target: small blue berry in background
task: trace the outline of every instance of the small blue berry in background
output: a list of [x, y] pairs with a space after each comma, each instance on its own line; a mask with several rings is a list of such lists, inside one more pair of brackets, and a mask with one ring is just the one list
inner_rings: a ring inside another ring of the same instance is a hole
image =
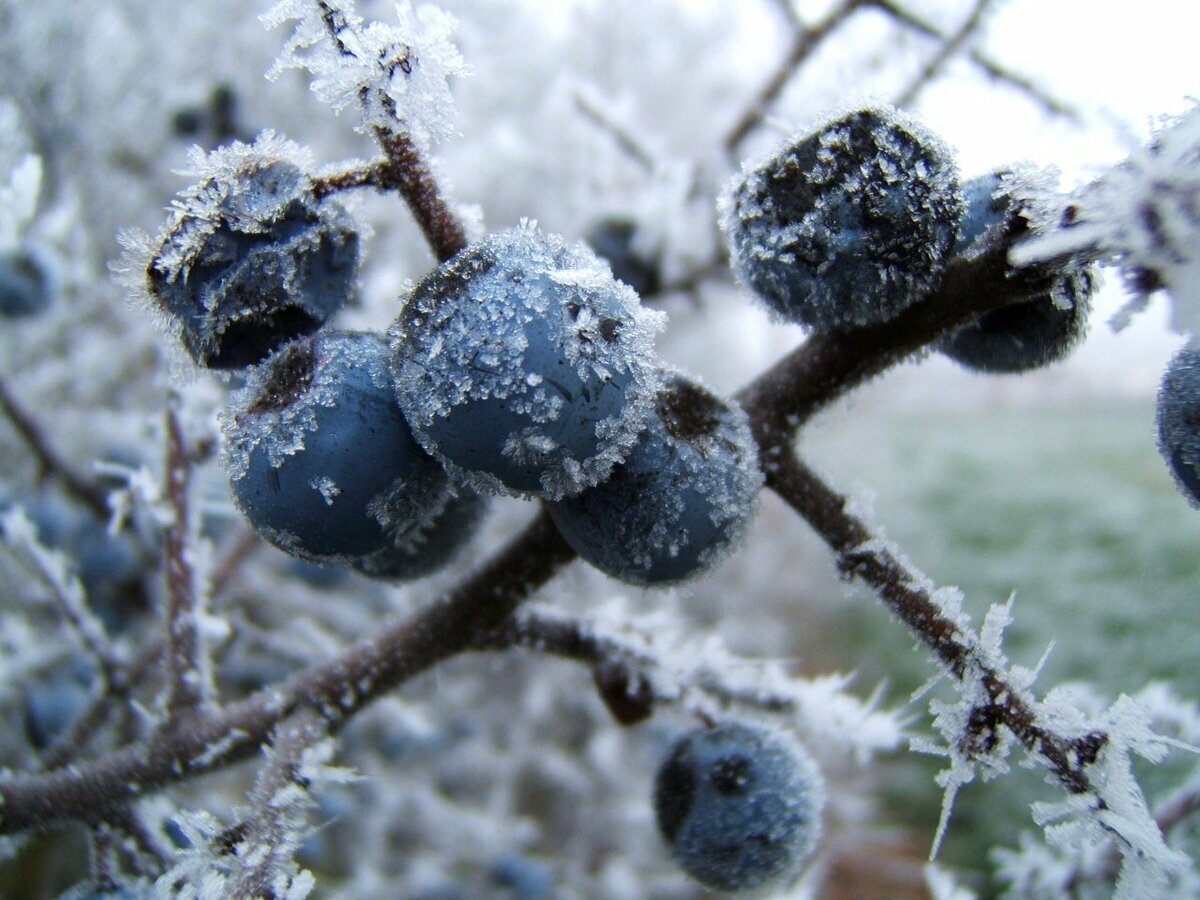
[[1200, 507], [1200, 347], [1190, 344], [1180, 350], [1168, 364], [1157, 396], [1157, 422], [1159, 450], [1173, 475], [1179, 489], [1193, 506]]
[[935, 284], [958, 233], [963, 207], [954, 161], [946, 145], [919, 124], [894, 110], [876, 107], [855, 112], [791, 140], [766, 161], [738, 175], [723, 202], [723, 221], [736, 274], [779, 316], [823, 333], [888, 321], [927, 294]]
[[75, 658], [58, 667], [43, 680], [30, 685], [25, 696], [24, 711], [25, 733], [34, 749], [44, 750], [61, 737], [87, 707], [92, 695], [96, 675], [93, 665], [81, 658]]
[[10, 318], [32, 317], [46, 310], [52, 302], [54, 293], [51, 276], [47, 261], [39, 254], [28, 248], [17, 248], [0, 253], [0, 316]]
[[544, 864], [515, 853], [509, 853], [496, 860], [491, 869], [491, 876], [496, 885], [507, 889], [505, 896], [518, 900], [550, 900], [554, 893], [554, 876], [552, 870]]
[[813, 853], [820, 837], [825, 783], [814, 761], [791, 735], [744, 723], [727, 721], [712, 728], [694, 730], [678, 740], [658, 772], [653, 800], [658, 824], [675, 860], [693, 879], [710, 888], [730, 892], [746, 891], [798, 875]]
[[[965, 367], [986, 373], [1016, 373], [1038, 368], [1063, 359], [1083, 338], [1089, 317], [1094, 280], [1090, 270], [1083, 264], [1069, 263], [1058, 273], [1051, 292], [988, 313], [953, 334], [939, 346], [941, 352]], [[994, 230], [998, 229], [1019, 213], [1018, 203], [1004, 194], [1004, 172], [997, 172], [968, 181], [963, 190], [968, 205], [959, 240], [953, 252], [957, 254], [968, 252]]]
[[676, 584], [705, 572], [735, 547], [752, 522], [762, 478], [758, 465], [758, 451], [743, 410], [682, 374], [664, 374], [649, 422], [624, 461], [603, 482], [572, 497], [548, 504], [551, 516], [566, 541], [585, 560], [615, 578], [640, 586]]
[[356, 288], [359, 259], [359, 238], [352, 219], [335, 202], [315, 197], [309, 179], [294, 163], [253, 152], [253, 147], [237, 144], [217, 152], [241, 161], [235, 175], [212, 179], [194, 188], [177, 203], [177, 211], [146, 271], [148, 292], [160, 309], [169, 316], [186, 348], [198, 365], [215, 369], [234, 369], [252, 365], [286, 342], [316, 331], [349, 301]]
[[362, 574], [375, 579], [394, 581], [414, 580], [431, 574], [445, 567], [467, 544], [479, 529], [490, 506], [488, 498], [466, 487], [459, 486], [446, 498], [442, 509], [431, 513], [419, 526], [410, 530], [402, 540], [393, 542], [381, 550], [352, 562], [352, 568]]
[[398, 401], [422, 444], [467, 484], [480, 491], [553, 499], [575, 493], [601, 480], [628, 451], [647, 416], [655, 384], [653, 339], [662, 315], [642, 309], [635, 291], [614, 279], [608, 267], [583, 243], [569, 244], [528, 225], [490, 235], [443, 264], [417, 285], [391, 331]]
[[614, 277], [631, 287], [644, 299], [657, 293], [661, 288], [660, 272], [655, 260], [638, 251], [636, 245], [637, 225], [633, 220], [621, 217], [610, 217], [601, 220], [591, 227], [584, 236], [585, 241], [610, 267]]
[[236, 504], [251, 524], [272, 544], [298, 557], [316, 562], [345, 562], [380, 551], [394, 541], [402, 541], [442, 509], [450, 486], [445, 471], [414, 441], [409, 426], [396, 405], [387, 342], [378, 334], [330, 331], [292, 342], [255, 369], [223, 417], [223, 460]]

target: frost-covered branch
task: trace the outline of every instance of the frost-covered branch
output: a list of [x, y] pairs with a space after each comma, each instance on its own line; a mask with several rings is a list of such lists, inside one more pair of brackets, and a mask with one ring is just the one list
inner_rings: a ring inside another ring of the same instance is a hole
[[201, 620], [205, 613], [202, 593], [198, 584], [195, 566], [196, 541], [190, 509], [191, 463], [176, 408], [176, 400], [171, 400], [165, 419], [166, 429], [165, 494], [172, 510], [172, 518], [164, 533], [164, 559], [166, 571], [167, 600], [164, 618], [167, 630], [167, 693], [165, 703], [169, 726], [177, 724], [180, 717], [200, 707], [206, 698], [209, 669]]
[[47, 773], [0, 778], [0, 835], [62, 822], [96, 817], [105, 809], [189, 777], [220, 769], [253, 754], [264, 744], [281, 721], [302, 708], [315, 709], [334, 730], [370, 702], [422, 671], [470, 647], [479, 636], [498, 627], [518, 606], [575, 556], [544, 512], [493, 559], [443, 598], [419, 613], [279, 686], [275, 685], [207, 716], [189, 718], [173, 731], [158, 730], [140, 742], [70, 768]]

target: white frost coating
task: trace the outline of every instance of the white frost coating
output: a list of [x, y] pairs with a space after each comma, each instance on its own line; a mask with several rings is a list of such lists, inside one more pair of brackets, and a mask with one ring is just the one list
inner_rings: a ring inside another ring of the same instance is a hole
[[450, 40], [457, 23], [450, 14], [427, 4], [415, 7], [407, 0], [396, 5], [397, 23], [365, 22], [355, 13], [352, 0], [282, 0], [261, 18], [267, 27], [276, 27], [285, 22], [296, 21], [295, 29], [267, 77], [275, 80], [286, 69], [300, 69], [312, 74], [312, 91], [336, 111], [358, 106], [363, 118], [357, 130], [368, 132], [378, 128], [393, 134], [407, 133], [423, 148], [452, 135], [454, 102], [448, 79], [468, 73], [461, 54]]
[[193, 179], [193, 184], [173, 198], [168, 220], [154, 246], [161, 249], [154, 261], [155, 268], [170, 282], [183, 275], [206, 245], [204, 241], [224, 223], [243, 233], [262, 233], [281, 217], [289, 204], [309, 197], [310, 183], [307, 174], [314, 167], [311, 151], [267, 129], [259, 134], [251, 145], [236, 141], [210, 152], [194, 147], [190, 153], [190, 165], [179, 173]]
[[[1151, 272], [1167, 290], [1171, 304], [1170, 327], [1182, 335], [1200, 336], [1200, 105], [1177, 118], [1166, 120], [1151, 142], [1070, 197], [1044, 196], [1047, 206], [1059, 213], [1048, 220], [1046, 232], [1014, 248], [1009, 257], [1017, 266], [1077, 253], [1094, 255], [1121, 268], [1132, 280]], [[1120, 328], [1132, 314], [1144, 307], [1145, 295], [1139, 295], [1114, 319], [1114, 326]], [[1063, 225], [1063, 215], [1069, 208], [1071, 225]]]
[[41, 185], [42, 163], [40, 157], [29, 153], [7, 173], [0, 171], [0, 252], [17, 247], [21, 234], [33, 218]]
[[312, 481], [312, 487], [321, 494], [327, 505], [332, 506], [337, 497], [342, 493], [340, 488], [336, 484], [331, 477], [325, 476]]
[[[336, 358], [357, 371], [366, 371], [374, 384], [383, 388], [391, 382], [385, 356], [364, 351], [358, 344], [353, 333], [326, 332], [317, 340], [303, 338], [282, 348], [265, 362], [250, 369], [244, 385], [232, 393], [227, 408], [218, 415], [223, 435], [221, 462], [231, 480], [242, 478], [247, 470], [251, 453], [262, 445], [272, 466], [277, 467], [288, 457], [303, 449], [305, 434], [316, 430], [316, 408], [335, 406], [344, 387], [344, 366], [328, 364], [329, 360]], [[258, 399], [268, 393], [272, 370], [271, 362], [301, 343], [306, 343], [313, 348], [312, 379], [297, 399], [278, 408], [250, 410]]]

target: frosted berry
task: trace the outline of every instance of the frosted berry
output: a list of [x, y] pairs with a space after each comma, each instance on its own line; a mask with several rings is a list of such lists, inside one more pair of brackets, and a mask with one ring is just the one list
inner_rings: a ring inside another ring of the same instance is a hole
[[383, 549], [352, 562], [352, 567], [362, 574], [372, 578], [394, 581], [410, 580], [426, 576], [446, 566], [466, 545], [478, 530], [484, 519], [490, 505], [487, 498], [468, 488], [460, 487], [447, 497], [442, 508], [432, 511], [423, 522]]
[[[1070, 263], [1063, 267], [1049, 293], [990, 312], [956, 332], [940, 345], [941, 352], [968, 368], [987, 373], [1017, 373], [1041, 367], [1063, 359], [1083, 338], [1090, 311], [1094, 280], [1090, 270], [1082, 264]], [[1018, 204], [1003, 192], [1003, 173], [994, 173], [971, 180], [963, 187], [968, 207], [955, 253], [963, 253], [1020, 212]]]
[[418, 446], [394, 400], [387, 343], [380, 334], [329, 331], [290, 343], [252, 371], [245, 386], [234, 394], [223, 419], [224, 461], [235, 502], [252, 525], [273, 545], [309, 561], [347, 561], [380, 551], [405, 536], [443, 506], [450, 485], [442, 468]]
[[574, 496], [548, 505], [552, 517], [561, 534], [583, 559], [615, 578], [638, 585], [661, 585], [678, 583], [701, 574], [726, 555], [741, 539], [753, 518], [762, 478], [758, 465], [758, 453], [744, 411], [681, 374], [670, 373], [657, 392], [650, 421], [625, 460], [604, 481]]
[[607, 266], [582, 244], [570, 244], [527, 225], [492, 235], [460, 252], [417, 285], [392, 330], [398, 402], [424, 446], [472, 487], [487, 492], [553, 498], [575, 493], [602, 479], [625, 454], [647, 417], [654, 385], [653, 338], [662, 316], [642, 309], [633, 290], [613, 278]]
[[941, 272], [946, 255], [955, 240], [963, 210], [955, 163], [943, 143], [917, 123], [893, 110], [878, 108], [854, 112], [789, 142], [763, 163], [740, 174], [724, 201], [724, 223], [736, 274], [778, 315], [823, 333], [890, 320], [931, 290]]
[[628, 218], [613, 217], [599, 220], [585, 235], [585, 241], [610, 267], [615, 278], [629, 285], [643, 298], [656, 294], [662, 288], [658, 264], [635, 246], [637, 224]]
[[1193, 506], [1200, 507], [1200, 347], [1189, 345], [1178, 352], [1169, 363], [1160, 386], [1157, 401], [1157, 421], [1159, 449], [1174, 477], [1178, 487]]
[[26, 248], [21, 248], [0, 253], [0, 317], [17, 318], [33, 316], [44, 311], [52, 301], [53, 295], [52, 282], [47, 263], [36, 253]]
[[824, 780], [809, 754], [790, 736], [746, 723], [728, 722], [709, 729], [697, 729], [678, 740], [658, 772], [654, 792], [654, 805], [659, 828], [676, 861], [691, 877], [707, 887], [730, 892], [750, 890], [797, 875], [815, 850], [820, 834], [824, 795]]
[[293, 163], [237, 144], [217, 153], [241, 160], [234, 173], [214, 177], [193, 188], [178, 202], [176, 218], [168, 227], [146, 272], [148, 293], [171, 321], [190, 354], [199, 365], [216, 369], [233, 369], [252, 365], [291, 339], [313, 333], [347, 302], [355, 289], [359, 258], [359, 238], [350, 217], [333, 201], [316, 198], [306, 175]]

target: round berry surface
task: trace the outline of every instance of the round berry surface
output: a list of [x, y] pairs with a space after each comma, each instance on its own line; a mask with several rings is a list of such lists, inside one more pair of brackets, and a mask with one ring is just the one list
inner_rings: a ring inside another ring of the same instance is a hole
[[314, 561], [350, 560], [381, 550], [440, 509], [449, 487], [445, 472], [419, 447], [395, 402], [386, 342], [380, 334], [332, 332], [292, 342], [256, 368], [224, 417], [224, 459], [235, 501], [251, 523], [272, 543], [290, 553]]
[[1157, 421], [1159, 448], [1181, 491], [1193, 506], [1200, 507], [1200, 348], [1190, 344], [1178, 352], [1169, 363], [1162, 381], [1157, 400]]
[[603, 478], [625, 454], [647, 416], [654, 383], [653, 337], [662, 317], [642, 309], [634, 292], [613, 278], [607, 266], [582, 244], [569, 245], [527, 225], [512, 231], [497, 233], [465, 249], [416, 286], [392, 332], [398, 401], [424, 446], [471, 486], [486, 492], [553, 498], [575, 493]]
[[798, 873], [814, 850], [820, 834], [824, 796], [823, 777], [805, 750], [790, 736], [753, 725], [731, 722], [689, 733], [678, 741], [656, 775], [654, 802], [659, 828], [677, 862], [692, 877], [706, 886], [723, 891], [751, 890]]

